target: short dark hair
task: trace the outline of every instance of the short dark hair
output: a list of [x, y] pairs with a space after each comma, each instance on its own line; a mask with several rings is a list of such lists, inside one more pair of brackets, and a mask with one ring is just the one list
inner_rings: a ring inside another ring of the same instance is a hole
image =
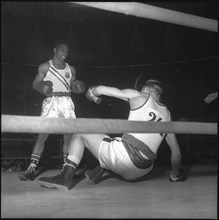
[[156, 91], [159, 96], [161, 95], [163, 91], [161, 82], [155, 79], [150, 79], [148, 80], [147, 80], [143, 87], [147, 87], [151, 88]]
[[60, 40], [56, 40], [54, 44], [54, 48], [58, 48], [60, 45], [64, 44], [68, 46], [69, 48], [69, 45], [66, 40], [62, 39], [58, 39]]

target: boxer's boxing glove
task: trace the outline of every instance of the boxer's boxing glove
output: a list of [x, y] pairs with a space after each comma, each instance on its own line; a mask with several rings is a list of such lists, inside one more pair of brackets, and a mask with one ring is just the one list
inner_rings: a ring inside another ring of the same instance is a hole
[[95, 87], [93, 86], [89, 87], [89, 88], [86, 93], [86, 96], [88, 99], [89, 100], [92, 102], [97, 103], [95, 104], [100, 104], [102, 100], [102, 98], [98, 97], [93, 94], [93, 91]]
[[80, 94], [85, 92], [86, 90], [86, 88], [85, 83], [79, 80], [75, 80], [77, 79], [73, 80], [71, 87], [72, 92], [76, 94]]
[[53, 90], [52, 88], [53, 84], [51, 81], [42, 81], [38, 83], [36, 87], [37, 90], [43, 95], [47, 96], [47, 97], [51, 95]]

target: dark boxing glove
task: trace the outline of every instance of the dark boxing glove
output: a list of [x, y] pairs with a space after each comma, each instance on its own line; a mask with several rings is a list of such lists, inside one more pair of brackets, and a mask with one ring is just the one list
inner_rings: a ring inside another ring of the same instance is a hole
[[95, 104], [100, 104], [102, 100], [102, 98], [98, 97], [93, 94], [93, 89], [96, 87], [93, 86], [89, 88], [86, 93], [86, 96], [88, 99], [89, 100], [92, 102], [97, 103]]
[[85, 83], [79, 80], [77, 80], [75, 79], [72, 83], [71, 89], [73, 93], [78, 94], [84, 93], [86, 90], [86, 88]]
[[51, 95], [53, 90], [52, 87], [53, 85], [51, 81], [42, 81], [38, 83], [36, 88], [37, 88], [38, 91], [43, 95], [47, 96], [47, 97]]
[[186, 180], [187, 178], [185, 173], [183, 169], [181, 167], [180, 170], [178, 171], [180, 171], [178, 175], [177, 176], [173, 176], [172, 172], [170, 170], [169, 177], [169, 181], [172, 182], [182, 182]]

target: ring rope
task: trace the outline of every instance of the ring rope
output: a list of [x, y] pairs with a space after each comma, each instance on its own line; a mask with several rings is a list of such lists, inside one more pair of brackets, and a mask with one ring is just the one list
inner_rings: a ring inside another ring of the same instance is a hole
[[218, 32], [218, 21], [213, 19], [206, 18], [198, 16], [172, 10], [162, 8], [141, 3], [135, 2], [73, 2], [71, 3], [87, 6], [119, 13], [122, 13], [128, 15], [134, 15], [134, 16], [146, 18], [175, 24], [185, 26], [201, 29], [211, 31]]
[[217, 135], [217, 123], [193, 122], [155, 122], [131, 121], [120, 119], [109, 119], [87, 118], [68, 119], [58, 118], [44, 118], [36, 116], [28, 116], [6, 115], [2, 115], [1, 122], [2, 129], [2, 133], [31, 133], [60, 134], [64, 134], [66, 133], [71, 134], [76, 133], [97, 134], [104, 133], [108, 134], [131, 133], [169, 133], [198, 134], [202, 134]]

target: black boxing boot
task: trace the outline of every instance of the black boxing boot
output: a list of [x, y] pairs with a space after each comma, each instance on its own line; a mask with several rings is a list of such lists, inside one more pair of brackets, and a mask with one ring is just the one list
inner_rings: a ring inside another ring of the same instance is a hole
[[100, 181], [101, 177], [104, 173], [107, 170], [101, 167], [102, 166], [97, 166], [97, 167], [91, 170], [87, 170], [85, 173], [86, 178], [87, 178], [91, 183], [96, 184]]
[[[71, 161], [70, 162], [72, 163], [67, 162], [67, 163], [64, 167], [64, 168], [58, 175], [51, 177], [42, 177], [37, 180], [42, 184], [40, 185], [46, 188], [56, 188], [62, 190], [69, 190], [72, 188], [74, 180], [74, 176], [77, 165]], [[67, 160], [68, 162], [68, 159]]]
[[33, 154], [31, 158], [31, 161], [29, 166], [25, 172], [21, 174], [19, 174], [19, 179], [22, 181], [30, 181], [28, 180], [32, 181], [42, 172], [42, 168], [38, 169], [37, 168], [39, 162], [40, 156], [38, 155]]
[[180, 170], [178, 171], [180, 171], [178, 175], [177, 176], [173, 175], [173, 174], [170, 170], [169, 177], [169, 181], [172, 182], [182, 182], [186, 180], [187, 178], [185, 174], [183, 169], [181, 167]]
[[35, 178], [35, 171], [36, 165], [32, 163], [31, 163], [28, 168], [24, 173], [20, 174], [19, 175], [19, 179], [22, 181], [30, 181], [28, 180], [33, 181]]

